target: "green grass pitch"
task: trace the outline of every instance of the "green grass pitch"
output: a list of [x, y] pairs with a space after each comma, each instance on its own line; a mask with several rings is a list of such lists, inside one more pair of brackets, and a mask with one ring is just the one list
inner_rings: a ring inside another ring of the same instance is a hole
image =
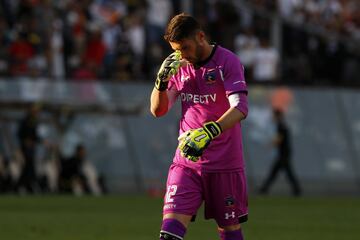
[[[94, 197], [50, 196], [28, 196], [24, 197], [10, 196], [0, 196], [0, 239], [9, 240], [151, 240], [158, 239], [159, 228], [161, 221], [161, 212], [162, 200], [158, 198], [151, 198], [144, 196], [116, 196]], [[317, 197], [296, 199], [283, 197], [251, 197], [249, 203], [249, 221], [242, 226], [246, 240], [352, 240], [360, 239], [360, 198], [343, 198]], [[187, 240], [203, 240], [218, 239], [214, 220], [204, 221], [201, 209], [195, 223], [191, 224], [186, 237]]]

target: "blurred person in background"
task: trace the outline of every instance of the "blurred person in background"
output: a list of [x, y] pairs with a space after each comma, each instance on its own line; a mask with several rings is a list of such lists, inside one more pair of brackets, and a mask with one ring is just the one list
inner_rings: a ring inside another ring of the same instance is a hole
[[239, 23], [240, 19], [238, 13], [232, 2], [226, 1], [215, 1], [213, 8], [214, 8], [214, 17], [209, 23], [209, 27], [211, 38], [214, 42], [220, 43], [226, 48], [232, 51], [235, 51], [234, 40], [238, 31]]
[[69, 191], [78, 196], [84, 195], [86, 193], [90, 193], [94, 195], [101, 195], [104, 191], [103, 186], [97, 172], [95, 167], [88, 161], [86, 156], [87, 152], [85, 146], [81, 144], [77, 144], [74, 154], [70, 158], [66, 159], [67, 158], [62, 159], [61, 163], [60, 182], [60, 186], [61, 190], [66, 192]]
[[94, 23], [88, 26], [90, 31], [89, 31], [86, 39], [85, 48], [82, 56], [82, 60], [86, 66], [89, 66], [89, 69], [92, 69], [96, 76], [100, 76], [101, 73], [103, 69], [103, 65], [106, 52], [106, 47], [102, 37], [102, 32], [100, 28], [101, 27]]
[[64, 41], [63, 45], [64, 47], [64, 56], [66, 72], [67, 76], [71, 76], [74, 70], [79, 66], [83, 59], [84, 52], [86, 47], [87, 39], [88, 36], [86, 31], [89, 23], [89, 16], [87, 7], [88, 7], [87, 3], [82, 1], [68, 1], [64, 6], [63, 13], [64, 23], [63, 27]]
[[278, 51], [270, 45], [268, 38], [263, 37], [260, 41], [260, 45], [255, 51], [253, 62], [253, 77], [255, 82], [273, 82], [279, 79], [279, 71], [278, 73], [280, 59]]
[[6, 13], [5, 14], [9, 28], [8, 31], [11, 42], [9, 48], [9, 69], [10, 75], [16, 77], [20, 76], [33, 77], [47, 76], [49, 72], [49, 59], [48, 57], [50, 53], [49, 44], [49, 35], [51, 23], [52, 7], [49, 1], [35, 1], [23, 0], [21, 1], [3, 1], [0, 5], [0, 13], [1, 11], [1, 6]]
[[293, 196], [301, 196], [301, 191], [300, 186], [292, 168], [291, 161], [292, 154], [291, 145], [291, 135], [290, 130], [285, 121], [283, 111], [277, 109], [273, 109], [273, 115], [276, 126], [276, 135], [273, 141], [273, 144], [276, 148], [277, 154], [275, 158], [270, 172], [260, 189], [260, 194], [267, 194], [271, 186], [282, 169], [286, 174], [287, 178], [291, 186]]
[[146, 10], [147, 36], [147, 40], [149, 44], [158, 43], [162, 40], [160, 36], [162, 36], [163, 30], [165, 28], [168, 21], [173, 12], [173, 8], [172, 1], [170, 0], [146, 0], [147, 9]]
[[[143, 67], [144, 74], [147, 79], [151, 79], [157, 72], [168, 49], [168, 47], [161, 37], [169, 19], [172, 16], [176, 6], [175, 2], [180, 3], [180, 1], [164, 0], [145, 0], [145, 23], [145, 41], [146, 46], [143, 61], [144, 62]], [[149, 62], [153, 64], [145, 64]]]
[[37, 178], [35, 170], [35, 162], [37, 146], [41, 141], [40, 137], [38, 133], [39, 116], [40, 106], [35, 104], [30, 105], [24, 118], [20, 121], [17, 134], [20, 145], [21, 150], [24, 160], [24, 164], [22, 168], [20, 177], [16, 185], [16, 189], [19, 191], [23, 188], [30, 193], [34, 193], [37, 183]]
[[121, 44], [121, 40], [126, 37], [124, 27], [124, 21], [129, 13], [128, 9], [130, 3], [123, 1], [111, 0], [101, 1], [92, 1], [89, 7], [90, 17], [89, 21], [93, 24], [99, 25], [101, 31], [102, 39], [105, 46], [105, 55], [102, 64], [101, 78], [105, 78], [113, 80], [115, 79], [114, 75], [114, 71], [118, 71], [117, 70], [116, 62], [119, 55], [119, 48], [122, 51], [128, 51], [129, 47], [123, 50], [123, 45]]
[[31, 60], [35, 55], [35, 50], [31, 43], [29, 42], [27, 33], [21, 31], [16, 34], [15, 40], [10, 43], [9, 50], [9, 61], [10, 65], [9, 66], [10, 74], [13, 76], [26, 76], [30, 75], [30, 68], [29, 64]]
[[259, 45], [259, 41], [258, 37], [254, 34], [254, 29], [250, 28], [245, 29], [244, 32], [238, 34], [235, 39], [235, 51], [237, 55], [241, 58], [241, 61], [244, 66], [246, 70], [245, 72], [245, 76], [248, 82], [253, 79], [253, 75], [254, 61], [257, 48], [258, 49]]
[[10, 43], [10, 38], [8, 30], [8, 26], [5, 20], [6, 19], [1, 16], [0, 17], [0, 76], [6, 76], [8, 73], [8, 60], [9, 58], [8, 53], [9, 55], [8, 47]]
[[40, 168], [38, 170], [39, 174], [39, 181], [42, 192], [55, 193], [57, 193], [59, 189], [59, 180], [61, 164], [61, 156], [58, 144], [51, 143], [46, 146], [44, 156], [41, 162]]
[[8, 163], [4, 157], [0, 154], [0, 193], [6, 192], [9, 188], [11, 184], [10, 177], [8, 171]]
[[134, 66], [133, 72], [137, 75], [133, 76], [137, 79], [142, 79], [143, 77], [141, 73], [143, 72], [143, 62], [145, 51], [145, 42], [146, 38], [145, 36], [146, 30], [145, 32], [144, 18], [143, 14], [141, 10], [138, 10], [132, 14], [127, 18], [126, 25], [126, 35], [129, 42], [129, 45], [133, 54], [133, 68]]
[[50, 36], [50, 64], [51, 68], [50, 72], [50, 76], [57, 80], [61, 80], [65, 78], [65, 72], [64, 51], [64, 41], [62, 33], [63, 29], [63, 21], [59, 18], [57, 18], [53, 21], [52, 26], [53, 24], [52, 29]]
[[76, 195], [83, 195], [86, 190], [86, 185], [85, 178], [82, 172], [82, 165], [85, 160], [86, 154], [86, 148], [82, 145], [77, 145], [73, 155], [68, 158], [62, 158], [61, 162], [60, 183], [60, 190], [65, 192], [70, 191]]

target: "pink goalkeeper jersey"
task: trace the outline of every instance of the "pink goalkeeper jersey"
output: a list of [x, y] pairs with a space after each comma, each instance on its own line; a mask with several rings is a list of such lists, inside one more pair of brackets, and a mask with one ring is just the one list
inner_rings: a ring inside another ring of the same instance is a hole
[[[177, 98], [181, 100], [182, 108], [182, 116], [180, 120], [180, 125], [179, 134], [191, 129], [195, 129], [201, 127], [205, 122], [218, 120], [230, 107], [228, 96], [233, 93], [242, 92], [247, 92], [246, 83], [244, 77], [243, 67], [237, 56], [230, 51], [220, 46], [215, 46], [209, 59], [202, 64], [199, 68], [195, 69], [192, 63], [180, 68], [178, 73], [170, 79], [169, 86], [169, 91], [176, 91]], [[197, 162], [193, 162], [181, 156], [178, 148], [176, 151], [174, 159], [174, 163], [183, 165], [199, 171], [212, 172], [240, 170], [244, 168], [243, 152], [242, 147], [241, 123], [239, 123], [232, 128], [225, 131], [218, 137], [214, 139], [204, 151], [202, 156]]]

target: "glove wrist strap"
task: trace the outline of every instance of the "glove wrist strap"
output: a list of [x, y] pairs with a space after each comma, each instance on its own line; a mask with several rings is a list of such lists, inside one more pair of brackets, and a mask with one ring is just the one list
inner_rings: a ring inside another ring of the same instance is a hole
[[211, 138], [212, 139], [220, 135], [222, 132], [221, 126], [216, 122], [213, 121], [205, 123], [203, 127], [204, 127], [204, 130], [208, 133]]
[[158, 77], [155, 82], [155, 88], [160, 91], [164, 91], [167, 90], [168, 86], [168, 81], [161, 81]]

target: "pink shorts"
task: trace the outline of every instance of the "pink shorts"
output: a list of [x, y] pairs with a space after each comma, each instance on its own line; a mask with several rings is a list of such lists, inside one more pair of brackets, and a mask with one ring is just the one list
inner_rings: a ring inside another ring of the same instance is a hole
[[172, 213], [177, 213], [195, 216], [203, 201], [205, 204], [205, 219], [214, 218], [220, 227], [238, 224], [247, 220], [247, 208], [248, 204], [247, 197], [246, 181], [244, 171], [212, 173], [201, 173], [181, 165], [172, 164], [169, 171], [167, 183], [167, 191], [164, 197], [164, 201], [163, 214]]

